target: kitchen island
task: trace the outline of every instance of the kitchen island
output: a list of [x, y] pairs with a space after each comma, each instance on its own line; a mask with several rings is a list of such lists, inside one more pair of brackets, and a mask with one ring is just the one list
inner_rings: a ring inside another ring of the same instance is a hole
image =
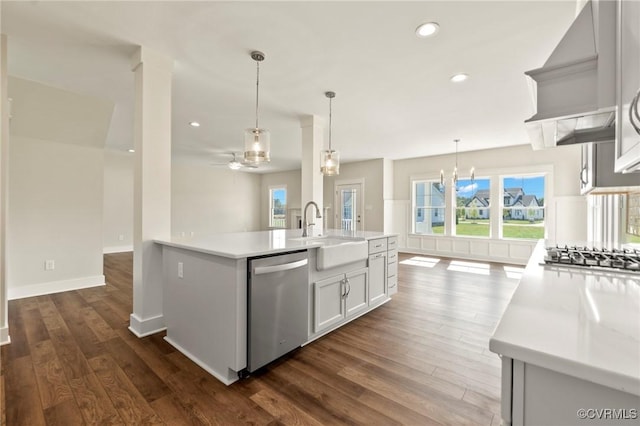
[[164, 318], [167, 331], [166, 340], [188, 357], [225, 384], [232, 384], [247, 367], [248, 295], [249, 266], [254, 258], [306, 251], [308, 261], [308, 299], [305, 305], [307, 334], [305, 344], [386, 303], [397, 288], [397, 236], [376, 232], [351, 232], [336, 230], [326, 230], [323, 236], [302, 238], [300, 229], [262, 231], [219, 234], [197, 238], [181, 238], [154, 241], [163, 246], [163, 264]]
[[569, 266], [542, 265], [545, 253], [545, 241], [540, 241], [534, 251], [514, 295], [490, 340], [490, 350], [502, 356], [502, 391], [501, 414], [504, 425], [640, 424], [640, 274], [592, 269], [579, 269]]

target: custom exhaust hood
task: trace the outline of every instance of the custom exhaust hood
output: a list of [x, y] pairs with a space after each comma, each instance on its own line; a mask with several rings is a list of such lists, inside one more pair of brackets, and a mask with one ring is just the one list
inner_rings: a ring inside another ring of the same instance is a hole
[[541, 68], [526, 72], [534, 86], [535, 115], [525, 122], [533, 149], [541, 149], [562, 145], [579, 143], [613, 141], [615, 137], [615, 52], [616, 8], [615, 0], [588, 1], [549, 58]]

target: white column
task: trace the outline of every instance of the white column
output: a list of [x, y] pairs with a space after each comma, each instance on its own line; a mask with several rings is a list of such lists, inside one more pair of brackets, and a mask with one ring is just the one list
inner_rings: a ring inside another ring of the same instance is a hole
[[134, 146], [135, 150], [134, 193], [134, 253], [133, 276], [133, 312], [130, 317], [130, 330], [139, 338], [165, 329], [163, 314], [162, 253], [161, 246], [154, 244], [153, 239], [169, 239], [171, 232], [171, 94], [173, 61], [148, 48], [140, 47], [132, 58], [132, 66], [135, 76]]
[[[301, 202], [302, 214], [304, 214], [304, 208], [308, 201], [312, 201], [316, 202], [320, 209], [322, 215], [324, 210], [323, 193], [323, 176], [320, 170], [320, 157], [323, 146], [324, 119], [315, 115], [301, 117], [302, 141], [301, 188]], [[308, 221], [316, 224], [313, 228], [313, 235], [317, 235], [323, 233], [323, 219], [315, 219], [315, 210], [310, 206], [308, 214]]]
[[9, 116], [7, 58], [7, 38], [3, 33], [0, 37], [0, 155], [0, 345], [10, 343], [8, 324], [8, 306], [6, 272], [7, 263], [6, 246], [7, 224], [6, 215], [7, 209], [8, 189], [8, 156], [9, 134]]

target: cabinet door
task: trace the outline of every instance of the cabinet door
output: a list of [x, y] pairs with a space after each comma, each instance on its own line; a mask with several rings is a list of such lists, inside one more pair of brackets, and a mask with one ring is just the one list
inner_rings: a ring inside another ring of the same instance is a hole
[[386, 297], [387, 293], [386, 288], [387, 266], [387, 258], [386, 253], [378, 253], [369, 256], [369, 304], [374, 305], [383, 301]]
[[349, 317], [358, 313], [368, 307], [368, 272], [366, 267], [346, 274], [346, 285], [347, 289], [346, 302], [346, 316]]
[[[640, 91], [640, 2], [634, 1], [618, 1], [618, 27], [617, 66], [618, 70], [617, 79], [617, 112], [616, 155], [615, 170], [619, 172], [632, 167], [640, 161], [640, 135], [633, 125], [630, 119], [630, 104]], [[635, 117], [635, 126], [640, 128], [640, 117]], [[640, 106], [632, 114], [640, 114]]]
[[345, 307], [344, 300], [346, 293], [346, 286], [344, 282], [345, 275], [341, 274], [314, 283], [314, 332], [318, 332], [331, 326], [341, 321], [345, 318]]

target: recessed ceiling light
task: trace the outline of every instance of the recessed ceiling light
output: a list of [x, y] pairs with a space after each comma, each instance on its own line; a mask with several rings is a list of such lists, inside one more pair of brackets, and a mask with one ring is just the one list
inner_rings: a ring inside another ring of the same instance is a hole
[[460, 73], [452, 76], [451, 79], [452, 82], [462, 82], [468, 79], [469, 77], [469, 75], [464, 73]]
[[135, 153], [135, 150], [133, 149], [128, 149], [128, 152], [131, 153]]
[[189, 121], [189, 125], [193, 127], [200, 127], [200, 123], [195, 121], [191, 121], [190, 123]]
[[438, 32], [439, 28], [439, 24], [435, 22], [430, 22], [422, 24], [416, 28], [416, 35], [421, 38], [425, 38], [434, 35]]

